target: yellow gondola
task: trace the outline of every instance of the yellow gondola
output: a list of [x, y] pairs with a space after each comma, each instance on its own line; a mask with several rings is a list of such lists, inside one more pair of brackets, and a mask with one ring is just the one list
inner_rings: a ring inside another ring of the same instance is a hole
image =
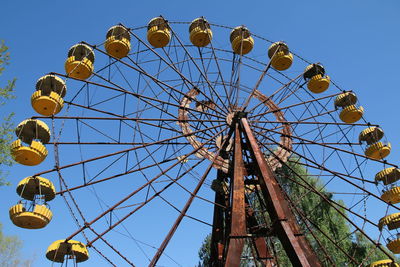
[[155, 17], [148, 23], [147, 38], [148, 42], [154, 47], [157, 48], [161, 48], [167, 46], [170, 41], [171, 37], [171, 33], [170, 28], [167, 21], [162, 17]]
[[65, 70], [68, 75], [73, 78], [84, 80], [90, 77], [94, 70], [94, 64], [95, 58], [93, 50], [87, 45], [81, 43], [75, 45], [70, 48], [68, 53], [68, 57], [65, 63]]
[[29, 143], [33, 140], [39, 140], [43, 143], [48, 143], [50, 139], [50, 130], [48, 126], [42, 121], [35, 119], [27, 119], [18, 124], [15, 131], [16, 136], [22, 141], [26, 143]]
[[395, 213], [386, 216], [380, 219], [379, 222], [378, 226], [381, 231], [385, 225], [386, 226], [387, 226], [389, 230], [393, 230], [399, 228], [400, 226], [400, 213]]
[[395, 239], [391, 241], [387, 244], [387, 248], [393, 253], [395, 254], [399, 254], [400, 252], [400, 238], [396, 238], [398, 239]]
[[325, 91], [329, 88], [330, 82], [330, 77], [326, 75], [325, 76], [325, 71], [324, 67], [320, 64], [312, 64], [308, 66], [307, 66], [304, 72], [303, 76], [306, 81], [308, 81], [307, 86], [307, 87], [311, 92], [316, 93], [321, 93]]
[[384, 191], [381, 197], [382, 199], [383, 200], [388, 203], [395, 204], [400, 203], [400, 187], [397, 187], [397, 186], [385, 191]]
[[35, 196], [41, 195], [45, 201], [52, 201], [55, 197], [55, 188], [52, 182], [48, 179], [41, 177], [38, 176], [34, 177], [27, 177], [20, 181], [16, 189], [17, 194], [24, 198], [24, 199], [33, 201], [35, 198]]
[[24, 146], [19, 138], [11, 144], [11, 150], [10, 148], [11, 155], [15, 161], [22, 165], [33, 166], [37, 165], [44, 161], [47, 156], [48, 152], [46, 148], [41, 142], [37, 141], [32, 141], [29, 146]]
[[375, 175], [375, 180], [379, 182], [379, 181], [383, 182], [384, 185], [387, 185], [395, 182], [399, 180], [400, 178], [400, 169], [393, 167], [389, 167], [391, 168], [387, 168], [379, 172]]
[[116, 58], [120, 59], [126, 57], [131, 49], [130, 36], [128, 29], [121, 25], [117, 25], [112, 27], [107, 31], [106, 37], [105, 48], [108, 54]]
[[351, 92], [345, 92], [343, 93], [338, 95], [335, 100], [334, 103], [335, 107], [343, 107], [343, 108], [347, 106], [354, 105], [357, 103], [357, 97], [355, 93]]
[[343, 109], [340, 113], [339, 117], [343, 122], [348, 123], [354, 123], [360, 120], [363, 115], [364, 111], [363, 107], [356, 107], [355, 105], [351, 105], [344, 108]]
[[376, 261], [370, 264], [369, 267], [400, 267], [400, 265], [394, 262], [390, 259], [388, 259], [384, 260]]
[[60, 263], [64, 262], [65, 256], [69, 255], [68, 258], [73, 259], [78, 263], [88, 260], [89, 254], [87, 249], [85, 245], [81, 242], [73, 240], [67, 240], [69, 241], [61, 240], [57, 240], [50, 245], [47, 250], [46, 254], [46, 258], [51, 261], [56, 262], [60, 262]]
[[379, 141], [383, 138], [384, 134], [383, 130], [381, 128], [377, 127], [369, 127], [365, 129], [359, 134], [359, 141], [362, 142], [364, 141], [369, 145], [373, 144]]
[[386, 144], [380, 141], [383, 137], [384, 133], [382, 129], [378, 127], [368, 127], [361, 132], [359, 136], [359, 141], [362, 142], [366, 142], [368, 146], [367, 147], [365, 151], [366, 156], [374, 159], [379, 160], [383, 159], [389, 155], [391, 150], [391, 144], [389, 143]]
[[25, 207], [21, 202], [19, 204], [12, 206], [9, 211], [9, 215], [12, 222], [17, 226], [22, 228], [31, 229], [39, 229], [44, 227], [51, 221], [52, 217], [52, 212], [44, 205], [37, 205], [39, 204], [34, 205], [33, 211], [27, 211]]
[[[11, 145], [10, 151], [12, 156], [15, 161], [19, 163], [24, 165], [33, 166], [41, 163], [46, 157], [48, 153], [46, 148], [42, 143], [48, 143], [50, 139], [50, 131], [47, 125], [43, 122], [39, 120], [29, 119], [21, 122], [17, 127], [15, 132], [18, 138]], [[29, 145], [25, 146], [21, 143], [23, 142]]]
[[390, 154], [391, 150], [391, 144], [389, 143], [385, 144], [381, 142], [377, 142], [377, 143], [371, 145], [366, 148], [365, 153], [366, 156], [372, 158], [372, 159], [381, 160], [385, 158]]
[[192, 44], [198, 47], [204, 47], [208, 45], [211, 41], [213, 36], [209, 23], [203, 18], [197, 18], [191, 22], [190, 27], [189, 25], [190, 40]]
[[63, 107], [64, 103], [63, 97], [65, 96], [66, 92], [66, 86], [64, 81], [60, 78], [54, 75], [45, 75], [38, 80], [36, 84], [36, 91], [32, 94], [31, 99], [31, 104], [35, 111], [40, 114], [45, 116], [49, 116], [54, 115], [60, 112]]
[[358, 107], [355, 105], [357, 101], [357, 96], [352, 92], [345, 92], [343, 93], [338, 95], [335, 100], [334, 104], [336, 108], [339, 107], [343, 108], [339, 116], [342, 121], [348, 123], [352, 123], [356, 122], [362, 118], [364, 111], [363, 107]]
[[254, 40], [251, 35], [250, 31], [245, 27], [244, 26], [240, 26], [235, 28], [231, 31], [230, 37], [230, 41], [232, 46], [232, 49], [236, 54], [243, 55], [247, 54], [253, 49], [254, 45]]
[[288, 45], [283, 42], [275, 42], [269, 47], [268, 51], [268, 55], [271, 60], [271, 66], [275, 69], [281, 71], [288, 69], [292, 64], [293, 62], [293, 55], [289, 51]]

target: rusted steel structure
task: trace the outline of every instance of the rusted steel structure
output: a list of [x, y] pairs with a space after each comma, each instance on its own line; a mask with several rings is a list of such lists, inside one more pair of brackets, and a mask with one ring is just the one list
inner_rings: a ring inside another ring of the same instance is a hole
[[[379, 251], [388, 258], [374, 266], [389, 266], [395, 258], [380, 245], [386, 241], [393, 252], [400, 248], [400, 238], [383, 232], [376, 241], [364, 231], [367, 224], [371, 229], [394, 228], [397, 224], [397, 215], [388, 215], [389, 211], [400, 211], [398, 207], [400, 187], [388, 186], [400, 179], [400, 168], [384, 159], [390, 152], [391, 145], [383, 139], [383, 130], [363, 118], [364, 110], [358, 103], [354, 92], [341, 89], [332, 81], [320, 63], [311, 63], [296, 54], [283, 42], [273, 42], [253, 34], [245, 26], [229, 27], [209, 23], [202, 16], [190, 23], [171, 22], [160, 16], [151, 20], [147, 26], [134, 28], [118, 25], [110, 28], [103, 43], [82, 42], [71, 47], [65, 65], [66, 73], [52, 72], [40, 78], [30, 101], [37, 114], [18, 126], [11, 152], [16, 160], [26, 165], [40, 162], [29, 157], [40, 156], [44, 169], [22, 180], [17, 189], [18, 194], [34, 206], [43, 207], [41, 213], [19, 203], [10, 209], [10, 217], [14, 224], [28, 228], [45, 226], [51, 221], [51, 213], [45, 206], [47, 200], [56, 196], [64, 200], [77, 228], [69, 232], [60, 231], [61, 239], [51, 244], [46, 255], [50, 261], [76, 263], [89, 259], [88, 247], [97, 257], [113, 266], [180, 266], [181, 249], [194, 239], [199, 245], [206, 234], [211, 232], [208, 264], [213, 267], [264, 266], [269, 267], [282, 266], [281, 255], [285, 254], [293, 266], [341, 266], [332, 255], [332, 248], [345, 259], [345, 264], [363, 266], [370, 263], [371, 255]], [[356, 258], [336, 235], [323, 227], [301, 208], [302, 199], [312, 195], [316, 211], [322, 206], [349, 224], [348, 237], [363, 236], [372, 243], [363, 259]], [[387, 211], [379, 223], [367, 217], [369, 201]], [[326, 186], [335, 185], [334, 196], [353, 198], [349, 208], [327, 193]], [[182, 235], [187, 220], [200, 228], [200, 238], [192, 228]], [[364, 173], [370, 165], [379, 170], [374, 180]], [[114, 238], [120, 234], [135, 244], [123, 244]], [[291, 193], [289, 183], [303, 192], [298, 197]], [[232, 49], [213, 46], [229, 41]], [[44, 161], [48, 151], [55, 161], [48, 164]], [[385, 192], [382, 197], [375, 192], [376, 186]], [[189, 38], [183, 37], [180, 30], [189, 31]], [[296, 65], [295, 71], [285, 72], [292, 64]], [[321, 180], [321, 185], [311, 182], [315, 178]], [[49, 179], [56, 178], [55, 189]], [[361, 132], [358, 140], [351, 137]], [[33, 218], [39, 223], [31, 224]]]
[[[275, 266], [275, 260], [269, 250], [267, 240], [269, 236], [274, 235], [278, 237], [291, 261], [294, 266], [321, 266], [320, 262], [309, 244], [297, 223], [295, 216], [290, 208], [276, 179], [270, 162], [268, 162], [262, 152], [246, 117], [244, 111], [235, 113], [231, 128], [235, 128], [234, 137], [234, 146], [232, 158], [233, 165], [229, 173], [225, 174], [220, 171], [217, 180], [222, 181], [228, 178], [231, 184], [231, 190], [227, 192], [216, 191], [215, 202], [229, 208], [229, 212], [223, 212], [220, 206], [215, 205], [212, 236], [211, 241], [211, 261], [213, 266], [240, 266], [245, 240], [254, 246], [254, 256], [255, 262], [261, 262], [265, 266]], [[260, 187], [267, 211], [271, 219], [271, 225], [268, 226], [257, 220], [251, 208], [247, 205], [245, 190], [245, 180], [256, 187]], [[249, 154], [248, 161], [244, 163], [244, 154]], [[290, 136], [290, 130], [287, 126], [285, 135]]]

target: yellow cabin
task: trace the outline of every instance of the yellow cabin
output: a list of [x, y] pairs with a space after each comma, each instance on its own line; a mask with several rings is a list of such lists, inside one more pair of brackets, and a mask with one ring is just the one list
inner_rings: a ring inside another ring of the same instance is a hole
[[67, 240], [69, 241], [61, 240], [57, 240], [50, 245], [47, 250], [46, 254], [46, 258], [51, 261], [56, 262], [60, 262], [60, 263], [64, 262], [65, 256], [68, 256], [68, 258], [75, 260], [76, 263], [82, 262], [88, 260], [89, 254], [87, 249], [85, 245], [81, 242], [73, 240]]
[[382, 199], [383, 200], [388, 203], [395, 204], [400, 203], [400, 187], [396, 186], [386, 191], [384, 191], [381, 197]]
[[383, 137], [384, 133], [382, 129], [377, 127], [368, 127], [361, 132], [359, 136], [359, 141], [361, 142], [365, 142], [367, 143], [367, 147], [365, 151], [366, 156], [374, 159], [379, 160], [383, 159], [389, 155], [391, 150], [391, 144], [389, 143], [386, 144], [380, 141]]
[[27, 210], [24, 204], [20, 203], [19, 204], [12, 206], [9, 211], [9, 215], [12, 222], [17, 226], [22, 228], [31, 229], [39, 229], [44, 227], [51, 221], [52, 217], [52, 212], [45, 205], [41, 205], [35, 204], [32, 211]]
[[155, 17], [148, 23], [147, 38], [148, 42], [154, 47], [157, 48], [161, 48], [167, 46], [171, 39], [171, 33], [170, 28], [167, 21], [162, 17]]
[[325, 76], [325, 71], [324, 67], [320, 64], [312, 64], [308, 66], [307, 66], [304, 72], [303, 77], [307, 82], [308, 80], [307, 86], [310, 91], [314, 93], [321, 93], [327, 90], [330, 84], [330, 77], [326, 75]]
[[36, 84], [36, 91], [32, 94], [31, 99], [31, 104], [34, 110], [38, 113], [45, 116], [49, 116], [54, 115], [60, 112], [63, 107], [64, 103], [63, 97], [65, 96], [66, 92], [66, 86], [64, 81], [60, 78], [54, 75], [45, 75], [38, 80]]
[[375, 181], [379, 182], [383, 182], [384, 185], [387, 185], [395, 182], [399, 180], [400, 178], [400, 169], [393, 167], [389, 167], [391, 168], [387, 168], [379, 172], [375, 175]]
[[340, 113], [339, 117], [343, 122], [348, 123], [354, 123], [360, 120], [362, 117], [364, 113], [364, 111], [363, 107], [356, 107], [355, 105], [351, 105], [342, 109], [342, 110]]
[[357, 102], [357, 96], [352, 92], [346, 92], [337, 96], [334, 103], [335, 107], [341, 107], [342, 109], [339, 116], [342, 121], [348, 123], [352, 123], [356, 122], [362, 118], [364, 111], [363, 107], [358, 107], [355, 105]]
[[192, 44], [198, 47], [204, 47], [208, 45], [211, 41], [213, 36], [209, 23], [203, 18], [197, 18], [191, 22], [190, 27], [189, 25], [190, 40]]
[[105, 48], [108, 54], [113, 57], [120, 59], [125, 57], [129, 54], [131, 47], [131, 40], [130, 36], [129, 31], [128, 29], [121, 25], [117, 25], [110, 28], [107, 33], [106, 36]]
[[251, 35], [250, 31], [245, 27], [244, 26], [240, 26], [235, 28], [231, 31], [230, 37], [230, 41], [232, 46], [232, 49], [236, 54], [243, 55], [247, 54], [253, 49], [254, 45], [254, 40]]
[[18, 227], [30, 229], [39, 229], [45, 227], [51, 220], [53, 215], [49, 208], [47, 207], [46, 202], [55, 198], [55, 188], [52, 182], [45, 178], [41, 177], [27, 177], [20, 181], [17, 187], [16, 191], [22, 198], [30, 201], [26, 203], [20, 203], [11, 207], [9, 211], [9, 215], [12, 222]]
[[275, 42], [269, 47], [268, 51], [268, 55], [271, 60], [271, 66], [275, 69], [281, 71], [288, 69], [292, 64], [293, 62], [293, 55], [289, 51], [288, 45], [283, 42]]
[[11, 145], [11, 150], [10, 148], [11, 155], [16, 162], [23, 165], [30, 166], [34, 166], [39, 164], [44, 161], [47, 156], [48, 152], [46, 148], [41, 142], [37, 141], [33, 141], [28, 145], [30, 146], [24, 146], [21, 141], [22, 140], [16, 139]]
[[399, 228], [400, 226], [400, 213], [395, 213], [386, 216], [380, 219], [379, 222], [378, 226], [381, 231], [382, 231], [383, 227], [386, 226], [387, 226], [389, 230], [393, 230]]
[[396, 254], [400, 254], [400, 238], [396, 238], [398, 239], [395, 239], [391, 241], [387, 244], [387, 248], [393, 253]]
[[68, 57], [65, 63], [65, 70], [68, 75], [73, 78], [84, 80], [90, 77], [94, 70], [94, 64], [95, 58], [93, 50], [87, 45], [81, 43], [75, 45], [70, 48], [68, 53]]
[[367, 147], [365, 151], [365, 155], [368, 157], [373, 158], [371, 159], [381, 160], [385, 158], [390, 154], [391, 150], [391, 144], [389, 143], [385, 144], [381, 142], [377, 142], [377, 143]]
[[388, 259], [384, 260], [376, 261], [370, 264], [369, 267], [400, 267], [400, 265], [396, 263], [392, 260], [391, 259]]
[[354, 105], [356, 104], [358, 99], [355, 93], [351, 92], [345, 92], [340, 94], [336, 97], [336, 98], [334, 102], [335, 107], [341, 107], [343, 108], [347, 106]]
[[51, 181], [47, 179], [42, 177], [37, 176], [35, 177], [27, 177], [20, 181], [16, 189], [17, 194], [24, 199], [34, 201], [36, 196], [41, 196], [46, 201], [50, 201], [54, 199], [56, 194], [54, 185]]
[[365, 142], [369, 145], [373, 144], [379, 141], [383, 138], [384, 134], [383, 130], [381, 128], [377, 127], [369, 127], [365, 129], [359, 134], [359, 141], [361, 142]]
[[[27, 119], [29, 120], [25, 120], [18, 125], [15, 132], [18, 139], [13, 142], [10, 149], [11, 154], [15, 161], [23, 165], [32, 166], [40, 164], [46, 157], [48, 153], [46, 148], [42, 143], [48, 143], [50, 139], [50, 131], [47, 125], [43, 122], [39, 120]], [[25, 146], [21, 143], [24, 142], [30, 146]]]

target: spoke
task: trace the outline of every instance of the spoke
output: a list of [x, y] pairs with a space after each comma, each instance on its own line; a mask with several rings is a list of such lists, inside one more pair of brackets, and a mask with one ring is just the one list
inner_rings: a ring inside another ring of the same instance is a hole
[[232, 104], [229, 97], [228, 96], [228, 91], [225, 84], [222, 73], [219, 63], [218, 57], [216, 55], [215, 51], [212, 40], [210, 43], [210, 45], [213, 57], [217, 67], [218, 71], [218, 75], [220, 78], [224, 89], [225, 95], [227, 99], [228, 103], [228, 106], [231, 106]]
[[[112, 82], [107, 80], [100, 76], [97, 77], [104, 79], [106, 82], [110, 83], [116, 87], [109, 86], [102, 84], [89, 81], [85, 81], [75, 78], [59, 73], [52, 72], [51, 74], [84, 82], [88, 84], [90, 84], [112, 90], [120, 92], [136, 97], [136, 98], [141, 100], [155, 108], [164, 112], [166, 111], [161, 109], [157, 106], [148, 101], [153, 101], [158, 103], [172, 106], [180, 108], [179, 107], [181, 106], [177, 103], [179, 102], [178, 99], [176, 104], [171, 102], [163, 101], [159, 99], [150, 97], [140, 94], [125, 90], [124, 88], [119, 86]], [[220, 116], [216, 114], [209, 113], [202, 111], [198, 111], [197, 109], [193, 109], [188, 107], [187, 109], [193, 112], [202, 113], [206, 114], [207, 115], [217, 117], [222, 119], [226, 119], [225, 118], [224, 116]], [[174, 88], [172, 89], [176, 90], [175, 88], [165, 84], [169, 89]], [[211, 109], [215, 111], [216, 110], [211, 107], [206, 105], [204, 105]], [[74, 103], [65, 101], [67, 102], [65, 103], [79, 105]], [[185, 94], [179, 91], [181, 95], [185, 96]], [[175, 118], [175, 116], [171, 114], [168, 114], [172, 116], [171, 117]], [[193, 100], [197, 102], [199, 101], [195, 99], [194, 99]], [[150, 76], [150, 75], [146, 73], [147, 75], [145, 76]], [[80, 106], [83, 107], [85, 106]], [[103, 112], [106, 113], [108, 112]]]
[[171, 30], [174, 36], [184, 50], [186, 54], [190, 59], [191, 61], [195, 66], [201, 75], [206, 81], [209, 87], [214, 93], [226, 110], [228, 110], [228, 109], [227, 105], [226, 107], [220, 96], [213, 86], [211, 84], [206, 74], [202, 72], [201, 68], [199, 67], [197, 63], [186, 48], [186, 47], [182, 42], [177, 34], [176, 35], [172, 28]]
[[[259, 103], [253, 107], [249, 110], [246, 112], [251, 113], [258, 107], [271, 99], [277, 94], [281, 91], [288, 87], [289, 86], [303, 74], [301, 74], [291, 80], [290, 81], [279, 88], [266, 99], [266, 100]], [[256, 89], [257, 91], [258, 85], [257, 88], [251, 92], [251, 95], [253, 95], [255, 91]], [[266, 75], [266, 72], [265, 73]]]
[[[336, 205], [343, 209], [345, 207], [344, 206], [337, 203], [336, 202], [333, 206], [334, 201], [330, 200], [316, 189], [307, 181], [300, 175], [299, 175], [289, 166], [284, 162], [283, 162], [277, 157], [275, 157], [276, 159], [281, 161], [282, 165], [283, 164], [305, 184], [305, 186], [314, 193], [321, 197], [321, 199], [327, 203], [347, 221], [361, 233], [371, 242], [377, 247], [391, 259], [394, 260], [392, 256], [386, 250], [382, 248], [380, 244], [376, 242], [371, 238], [361, 229], [341, 211]], [[358, 216], [364, 220], [366, 220], [367, 219], [355, 213], [346, 207], [345, 210], [346, 210]], [[320, 167], [329, 172], [333, 172], [329, 170], [324, 167], [320, 166]], [[366, 192], [373, 196], [375, 195], [369, 192]], [[377, 226], [377, 225], [371, 222], [371, 224]], [[268, 150], [270, 148], [264, 147]], [[352, 184], [356, 187], [358, 185]], [[293, 178], [288, 178], [291, 179], [293, 182]], [[347, 180], [349, 183], [352, 183]], [[336, 175], [339, 177], [341, 176]], [[380, 199], [379, 197], [376, 198]]]
[[[271, 66], [272, 60], [275, 55], [278, 51], [281, 45], [278, 45], [278, 46], [274, 53], [270, 59], [264, 70], [261, 74], [257, 82], [249, 95], [246, 100], [243, 107], [243, 111], [245, 111], [255, 91], [258, 90], [259, 87], [266, 75]], [[291, 83], [290, 81], [289, 84]]]
[[[135, 266], [132, 262], [128, 260], [125, 256], [112, 245], [102, 236], [101, 236], [90, 226], [88, 226], [89, 229], [109, 247], [123, 259], [130, 265], [133, 266]], [[90, 246], [92, 246], [91, 244]]]
[[251, 116], [249, 116], [249, 119], [252, 119], [256, 117], [263, 116], [267, 114], [272, 113], [277, 111], [281, 111], [285, 109], [289, 109], [293, 107], [307, 104], [311, 102], [314, 102], [329, 98], [331, 98], [340, 94], [342, 93], [337, 93], [335, 94], [334, 94], [326, 96], [320, 98], [316, 98], [311, 100], [305, 101], [291, 105], [285, 107], [281, 107], [277, 109], [273, 110], [270, 110], [266, 112], [259, 114]]
[[[311, 162], [311, 163], [316, 165], [319, 169], [327, 172], [339, 178], [360, 190], [371, 196], [372, 196], [379, 201], [383, 203], [400, 211], [400, 208], [390, 203], [388, 203], [383, 200], [377, 195], [356, 184], [343, 176], [334, 171], [333, 171], [318, 163], [308, 158], [307, 157], [307, 161]], [[284, 148], [288, 150], [292, 153], [298, 156], [303, 158], [304, 156], [297, 152], [289, 148]], [[270, 137], [263, 136], [266, 138], [270, 140], [276, 144], [276, 146], [280, 144], [274, 140], [269, 138]], [[385, 164], [390, 164], [386, 162], [385, 162]], [[268, 149], [267, 147], [264, 148]], [[346, 151], [344, 152], [349, 152], [347, 151]], [[394, 165], [393, 165], [391, 166], [396, 166]]]
[[[282, 134], [283, 135], [287, 137], [294, 138], [304, 142], [306, 142], [306, 144], [312, 144], [321, 146], [335, 150], [349, 154], [366, 159], [378, 162], [394, 167], [398, 167], [397, 165], [390, 163], [385, 160], [382, 160], [370, 158], [364, 155], [356, 153], [352, 151], [350, 151], [343, 149], [318, 142], [317, 142], [303, 138], [294, 135], [290, 135], [290, 136]], [[278, 134], [281, 134], [281, 132], [275, 131], [271, 129], [272, 130], [267, 130]], [[262, 128], [255, 125], [253, 126], [260, 129], [262, 129]], [[273, 140], [272, 138], [273, 142], [276, 142]]]
[[[115, 58], [114, 59], [118, 61], [124, 65], [144, 75], [152, 80], [163, 90], [168, 94], [168, 90], [165, 90], [163, 86], [164, 86], [170, 90], [182, 95], [183, 93], [172, 86], [171, 86], [164, 82], [149, 74], [140, 67], [140, 64], [137, 63], [132, 59], [128, 56], [128, 57], [132, 63], [136, 65], [138, 67], [135, 67], [119, 59]], [[172, 68], [182, 79], [188, 83], [194, 88], [196, 87], [194, 84], [180, 73], [174, 66], [170, 64], [159, 54], [152, 48], [149, 46], [139, 38], [136, 34], [131, 31], [130, 31], [133, 36], [134, 36], [143, 44], [154, 53], [164, 62]], [[94, 49], [102, 53], [103, 54], [108, 55], [107, 53], [97, 47], [87, 43], [84, 43], [90, 46]], [[205, 98], [214, 103], [207, 95], [201, 92]], [[217, 104], [217, 106], [224, 115], [225, 113]], [[217, 112], [213, 107], [207, 106], [209, 108]], [[192, 88], [188, 88], [189, 90]]]
[[[111, 212], [116, 208], [146, 187], [161, 177], [180, 163], [180, 161], [178, 161], [165, 169], [153, 178], [143, 185], [132, 192], [112, 206], [101, 214], [83, 227], [79, 229], [69, 237], [66, 239], [69, 240], [79, 233], [85, 229], [86, 225], [88, 224], [91, 225], [107, 214]], [[134, 211], [125, 216], [119, 221], [115, 223], [100, 235], [102, 236], [111, 230], [119, 224], [126, 219], [138, 209], [135, 209]], [[204, 144], [197, 148], [196, 148], [188, 154], [187, 154], [182, 157], [182, 160], [184, 160], [189, 157], [189, 156], [194, 154], [202, 148], [205, 144]], [[164, 190], [173, 184], [174, 184], [174, 181], [173, 181], [162, 190]], [[96, 238], [89, 243], [91, 243], [95, 242], [98, 238]], [[211, 141], [213, 138], [211, 138], [207, 141]], [[159, 191], [159, 193], [154, 195], [154, 197], [160, 193]], [[214, 138], [216, 137], [218, 135], [215, 135]], [[214, 158], [217, 159], [217, 157]]]
[[117, 155], [123, 153], [136, 150], [147, 146], [156, 145], [165, 142], [188, 136], [204, 131], [206, 131], [217, 127], [213, 126], [215, 127], [211, 127], [196, 131], [192, 131], [194, 132], [188, 134], [184, 134], [170, 138], [165, 139], [149, 143], [143, 144], [139, 146], [119, 151], [105, 155], [98, 157], [93, 158], [78, 162], [62, 166], [48, 170], [37, 173], [32, 176], [39, 176], [48, 173], [56, 171], [57, 169], [61, 170], [62, 169], [68, 168], [85, 163], [90, 162], [108, 157]]
[[[348, 124], [350, 123], [330, 122], [325, 122], [311, 121], [309, 122], [301, 120], [297, 120], [299, 121], [285, 121], [286, 123], [291, 124], [314, 124], [331, 125], [335, 125], [356, 126], [365, 126], [374, 127], [378, 127], [380, 126], [376, 124], [362, 123], [354, 123]], [[279, 121], [272, 121], [268, 120], [264, 121], [258, 120], [253, 120], [250, 122], [257, 123], [282, 123]]]
[[[196, 187], [187, 201], [184, 207], [181, 211], [180, 214], [164, 240], [149, 265], [151, 267], [155, 266], [162, 254], [179, 225], [188, 210], [194, 199], [212, 168], [215, 163], [215, 160], [206, 168], [205, 173], [204, 173]], [[232, 130], [228, 133], [228, 137], [224, 142], [219, 150], [217, 151], [215, 159], [218, 157], [222, 148], [228, 143], [227, 140], [229, 140], [232, 134]]]

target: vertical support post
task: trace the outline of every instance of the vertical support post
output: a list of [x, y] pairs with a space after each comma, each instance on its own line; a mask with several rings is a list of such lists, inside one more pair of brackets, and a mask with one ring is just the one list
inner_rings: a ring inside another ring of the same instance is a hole
[[240, 259], [243, 251], [244, 243], [244, 237], [247, 236], [245, 206], [244, 183], [244, 167], [242, 150], [241, 137], [239, 127], [239, 123], [236, 123], [235, 128], [234, 158], [233, 165], [234, 169], [233, 173], [232, 200], [231, 223], [231, 232], [229, 237], [229, 241], [225, 265], [227, 267], [240, 267]]
[[[217, 191], [215, 193], [215, 203], [218, 205], [214, 205], [213, 226], [210, 247], [210, 261], [211, 266], [219, 267], [223, 267], [224, 251], [224, 246], [226, 243], [226, 232], [224, 211], [221, 206], [225, 206], [228, 207], [226, 199], [227, 195]], [[217, 180], [221, 181], [221, 184], [225, 179], [226, 175], [222, 170], [218, 170], [217, 176]]]
[[281, 242], [293, 266], [312, 267], [319, 267], [321, 264], [314, 252], [308, 243], [304, 235], [301, 233], [295, 217], [286, 200], [273, 172], [267, 163], [263, 154], [260, 149], [256, 139], [249, 125], [247, 118], [241, 118], [241, 125], [248, 142], [250, 151], [255, 161], [259, 177], [260, 186], [267, 205], [267, 208], [273, 223], [274, 230]]

